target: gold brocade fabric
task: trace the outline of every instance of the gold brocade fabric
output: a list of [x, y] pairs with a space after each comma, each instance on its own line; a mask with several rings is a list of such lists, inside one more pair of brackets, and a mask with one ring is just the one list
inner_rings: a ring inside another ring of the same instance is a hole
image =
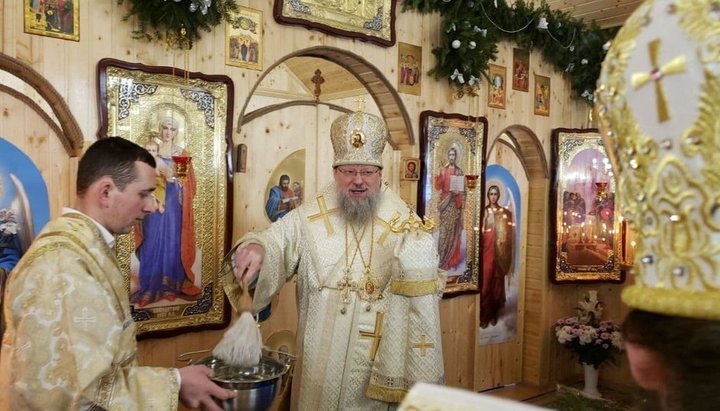
[[382, 168], [382, 155], [388, 135], [388, 131], [385, 122], [375, 115], [358, 111], [342, 115], [333, 121], [331, 128], [331, 140], [335, 154], [333, 167], [349, 164], [354, 165], [373, 165]]
[[[239, 242], [258, 242], [264, 246], [266, 253], [255, 291], [254, 308], [258, 310], [270, 303], [271, 299], [296, 271], [299, 315], [298, 344], [302, 353], [300, 374], [296, 373], [294, 384], [300, 383], [299, 397], [292, 400], [300, 410], [363, 410], [388, 409], [388, 402], [399, 402], [411, 385], [418, 381], [438, 383], [444, 381], [438, 304], [443, 279], [439, 276], [437, 250], [430, 233], [409, 234], [385, 233], [388, 224], [375, 224], [372, 270], [378, 278], [382, 293], [382, 299], [369, 302], [361, 299], [357, 292], [351, 292], [346, 314], [341, 313], [342, 304], [341, 289], [338, 285], [344, 274], [345, 262], [345, 224], [339, 212], [325, 213], [333, 230], [328, 229], [322, 218], [309, 218], [321, 214], [320, 201], [310, 200], [262, 233], [245, 235]], [[407, 219], [409, 209], [400, 198], [389, 190], [384, 190], [377, 217], [387, 223], [397, 212]], [[338, 207], [333, 184], [321, 192], [327, 212]], [[363, 264], [358, 257], [352, 265], [352, 280], [359, 283], [362, 278]], [[360, 245], [363, 255], [369, 255], [370, 235], [366, 234]], [[373, 361], [374, 341], [370, 336], [378, 330], [383, 330]], [[383, 322], [379, 328], [375, 323], [377, 319]], [[405, 290], [396, 294], [391, 290]]]
[[618, 180], [617, 194], [623, 216], [631, 222], [636, 234], [635, 265], [635, 284], [623, 290], [623, 300], [631, 307], [670, 315], [720, 320], [720, 121], [720, 62], [718, 5], [717, 1], [657, 0], [644, 2], [631, 16], [612, 42], [602, 69], [596, 104], [601, 128]]
[[0, 359], [0, 410], [69, 410], [86, 409], [93, 406], [108, 410], [177, 410], [179, 386], [174, 370], [165, 368], [138, 367], [135, 360], [136, 354], [135, 324], [130, 315], [128, 293], [113, 253], [92, 221], [81, 214], [67, 214], [47, 225], [12, 273], [7, 288], [4, 312], [8, 327], [3, 338]]

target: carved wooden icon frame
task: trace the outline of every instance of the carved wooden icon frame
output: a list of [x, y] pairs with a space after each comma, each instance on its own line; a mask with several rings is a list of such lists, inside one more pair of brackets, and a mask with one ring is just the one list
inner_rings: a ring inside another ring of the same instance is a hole
[[365, 2], [354, 2], [344, 1], [332, 3], [315, 0], [275, 0], [273, 14], [276, 21], [281, 24], [298, 25], [323, 32], [332, 35], [357, 39], [377, 44], [384, 47], [394, 46], [396, 40], [395, 27], [395, 14], [396, 0], [369, 0]]
[[[100, 123], [99, 137], [110, 135], [120, 136], [142, 145], [163, 142], [163, 124], [170, 123], [176, 127], [176, 136], [172, 138], [173, 150], [183, 150], [181, 156], [190, 155], [190, 170], [185, 176], [177, 173], [180, 160], [175, 154], [170, 158], [155, 157], [159, 164], [167, 162], [165, 178], [159, 178], [167, 194], [164, 213], [169, 217], [171, 204], [182, 216], [180, 232], [182, 237], [176, 253], [170, 245], [172, 235], [166, 235], [167, 247], [153, 244], [145, 238], [160, 237], [157, 233], [147, 232], [148, 227], [166, 227], [152, 222], [166, 217], [157, 216], [151, 221], [149, 216], [128, 235], [118, 237], [116, 254], [128, 287], [133, 318], [138, 324], [138, 335], [165, 336], [193, 330], [226, 328], [230, 318], [229, 307], [218, 277], [223, 257], [230, 246], [232, 227], [232, 120], [234, 93], [232, 80], [228, 76], [186, 72], [178, 68], [149, 66], [104, 58], [98, 64], [98, 87]], [[182, 259], [182, 271], [165, 268], [141, 271], [143, 261], [149, 261], [148, 266], [155, 267], [154, 257], [144, 260], [142, 256], [154, 255], [163, 256], [167, 253]], [[150, 282], [157, 276], [162, 276], [163, 290], [156, 292]], [[173, 280], [174, 290], [168, 291], [164, 284]], [[188, 202], [192, 204], [192, 209], [186, 208]], [[183, 280], [175, 278], [184, 274]]]
[[[437, 241], [441, 268], [449, 273], [444, 296], [479, 292], [479, 274], [482, 266], [481, 257], [480, 216], [483, 206], [485, 154], [487, 137], [487, 118], [475, 117], [454, 113], [442, 113], [431, 111], [423, 111], [420, 117], [421, 146], [420, 182], [418, 190], [418, 212], [421, 217], [432, 217], [437, 225], [433, 234]], [[455, 158], [450, 159], [452, 150]]]
[[552, 165], [550, 211], [550, 234], [549, 259], [551, 280], [556, 283], [587, 282], [624, 282], [623, 260], [623, 239], [622, 226], [619, 216], [619, 206], [615, 200], [616, 183], [602, 138], [597, 129], [555, 129], [552, 133]]

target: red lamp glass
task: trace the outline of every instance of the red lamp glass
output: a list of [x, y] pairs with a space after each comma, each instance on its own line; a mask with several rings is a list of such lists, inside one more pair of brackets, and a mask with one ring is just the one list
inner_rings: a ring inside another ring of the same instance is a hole
[[188, 173], [191, 157], [183, 155], [181, 156], [172, 156], [173, 161], [175, 166], [175, 172], [178, 177], [186, 177]]

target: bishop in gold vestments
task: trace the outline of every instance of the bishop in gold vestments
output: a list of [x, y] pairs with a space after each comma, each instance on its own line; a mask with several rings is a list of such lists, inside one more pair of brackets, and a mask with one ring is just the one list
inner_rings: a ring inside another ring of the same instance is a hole
[[7, 323], [0, 356], [0, 410], [67, 410], [90, 409], [121, 410], [177, 410], [179, 386], [175, 371], [168, 368], [136, 367], [136, 347], [135, 322], [131, 319], [127, 290], [112, 250], [96, 223], [83, 214], [73, 212], [64, 215], [46, 226], [13, 272], [7, 288], [4, 312]]
[[294, 377], [292, 404], [301, 410], [377, 410], [393, 408], [416, 381], [443, 383], [443, 368], [439, 314], [439, 299], [445, 284], [444, 271], [439, 271], [437, 248], [427, 228], [397, 195], [382, 185], [382, 154], [388, 134], [386, 124], [378, 116], [359, 111], [342, 115], [333, 121], [330, 132], [335, 156], [333, 167], [334, 182], [322, 189], [315, 199], [307, 201], [262, 232], [245, 234], [234, 254], [234, 277], [224, 283], [229, 296], [237, 294], [227, 286], [257, 278], [253, 305], [256, 310], [266, 306], [287, 281], [296, 275], [299, 317], [297, 336], [299, 363]]
[[258, 243], [265, 249], [265, 257], [257, 282], [254, 300], [256, 310], [266, 306], [285, 283], [296, 273], [299, 315], [298, 340], [301, 362], [293, 387], [300, 385], [299, 398], [292, 397], [299, 410], [331, 410], [388, 409], [394, 403], [401, 401], [408, 389], [417, 381], [443, 383], [443, 367], [438, 303], [445, 279], [439, 276], [437, 249], [430, 234], [423, 231], [393, 232], [390, 222], [398, 215], [397, 221], [406, 221], [409, 213], [407, 205], [391, 190], [383, 189], [375, 218], [362, 229], [348, 225], [339, 212], [335, 183], [331, 184], [312, 201], [308, 201], [262, 233], [245, 235], [239, 244]]

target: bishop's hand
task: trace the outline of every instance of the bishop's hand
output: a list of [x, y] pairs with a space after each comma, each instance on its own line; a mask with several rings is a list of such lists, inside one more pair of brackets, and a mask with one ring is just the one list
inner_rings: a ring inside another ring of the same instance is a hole
[[238, 283], [243, 284], [251, 284], [259, 272], [264, 258], [265, 251], [263, 247], [258, 244], [248, 244], [246, 245], [242, 245], [235, 250], [233, 269], [234, 275]]

